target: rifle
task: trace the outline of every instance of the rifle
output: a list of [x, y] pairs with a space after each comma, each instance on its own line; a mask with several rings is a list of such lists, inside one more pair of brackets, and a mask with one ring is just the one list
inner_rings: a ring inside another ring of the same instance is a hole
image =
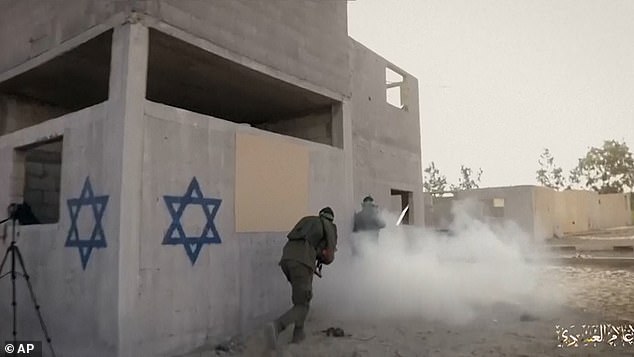
[[317, 260], [317, 264], [314, 273], [316, 275], [320, 278], [322, 278], [322, 273], [321, 273], [323, 265], [319, 260]]

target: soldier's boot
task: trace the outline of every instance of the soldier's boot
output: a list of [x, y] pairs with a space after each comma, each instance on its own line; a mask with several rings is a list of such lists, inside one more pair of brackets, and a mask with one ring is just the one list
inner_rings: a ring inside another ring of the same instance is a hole
[[303, 341], [305, 339], [305, 335], [303, 327], [295, 327], [293, 333], [293, 335], [291, 343], [299, 343]]
[[284, 326], [278, 321], [277, 320], [267, 325], [267, 336], [269, 347], [270, 349], [275, 350], [277, 347], [277, 342], [279, 333], [284, 330]]

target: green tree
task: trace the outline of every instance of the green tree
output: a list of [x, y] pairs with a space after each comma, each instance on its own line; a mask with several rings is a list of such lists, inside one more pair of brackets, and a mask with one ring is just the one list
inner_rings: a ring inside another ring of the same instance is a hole
[[431, 162], [429, 167], [425, 168], [424, 172], [423, 189], [428, 192], [435, 196], [441, 194], [446, 191], [447, 187], [447, 183], [446, 176], [442, 175], [437, 167], [436, 167], [434, 162]]
[[548, 148], [545, 148], [538, 160], [538, 163], [540, 167], [537, 171], [537, 175], [536, 179], [541, 185], [558, 190], [560, 190], [566, 187], [566, 181], [563, 175], [563, 169], [560, 167], [555, 165], [553, 157]]
[[584, 188], [583, 184], [581, 183], [582, 179], [582, 174], [580, 168], [577, 166], [570, 171], [569, 176], [567, 189], [580, 188]]
[[481, 181], [481, 177], [483, 172], [480, 167], [475, 173], [476, 177], [473, 180], [472, 176], [474, 172], [471, 168], [461, 165], [460, 172], [460, 176], [458, 180], [458, 186], [451, 185], [453, 190], [465, 190], [478, 188]]
[[591, 147], [584, 158], [580, 158], [577, 166], [570, 175], [576, 174], [580, 183], [593, 190], [600, 193], [620, 193], [634, 189], [634, 158], [629, 148], [625, 142], [618, 142], [614, 140], [605, 140], [602, 147]]

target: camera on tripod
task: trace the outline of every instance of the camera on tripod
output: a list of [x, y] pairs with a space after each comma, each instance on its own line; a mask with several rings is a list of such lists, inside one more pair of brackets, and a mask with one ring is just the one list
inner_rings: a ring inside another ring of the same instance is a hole
[[21, 225], [27, 225], [40, 224], [40, 222], [34, 214], [30, 206], [26, 203], [13, 203], [8, 206], [8, 219], [6, 220], [17, 221]]
[[[16, 242], [16, 222], [21, 225], [38, 224], [39, 222], [33, 213], [30, 206], [25, 203], [19, 204], [13, 203], [8, 206], [8, 217], [0, 222], [0, 224], [12, 221], [12, 239], [0, 263], [0, 279], [8, 276], [11, 278], [12, 296], [11, 304], [13, 313], [12, 330], [12, 337], [13, 345], [16, 345], [17, 339], [17, 308], [18, 302], [16, 299], [16, 279], [21, 276], [26, 282], [30, 296], [39, 320], [42, 330], [50, 349], [52, 357], [56, 357], [53, 347], [52, 342], [40, 311], [40, 306], [37, 302], [33, 287], [30, 281], [30, 277], [26, 270], [25, 263], [19, 248]], [[10, 269], [8, 273], [2, 274], [6, 263]], [[22, 270], [18, 273], [17, 268]]]

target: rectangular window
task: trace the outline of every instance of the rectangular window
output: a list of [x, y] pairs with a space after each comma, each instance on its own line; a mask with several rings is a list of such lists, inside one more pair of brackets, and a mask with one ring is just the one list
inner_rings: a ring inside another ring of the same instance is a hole
[[495, 198], [493, 199], [487, 199], [481, 200], [482, 208], [482, 212], [483, 216], [493, 218], [504, 218], [505, 214], [505, 200], [502, 198]]
[[492, 207], [490, 213], [491, 213], [490, 216], [496, 218], [504, 218], [505, 214], [504, 208], [503, 206], [501, 207]]
[[57, 223], [59, 219], [62, 155], [63, 139], [60, 137], [53, 140], [16, 149], [17, 164], [21, 164], [24, 176], [22, 195], [23, 199], [24, 209], [20, 211], [25, 224], [46, 224]]
[[504, 198], [494, 198], [493, 201], [493, 207], [496, 208], [503, 208], [504, 206]]
[[386, 99], [387, 103], [397, 108], [401, 109], [405, 109], [405, 104], [403, 101], [403, 93], [404, 75], [397, 72], [398, 71], [389, 67], [386, 67]]

